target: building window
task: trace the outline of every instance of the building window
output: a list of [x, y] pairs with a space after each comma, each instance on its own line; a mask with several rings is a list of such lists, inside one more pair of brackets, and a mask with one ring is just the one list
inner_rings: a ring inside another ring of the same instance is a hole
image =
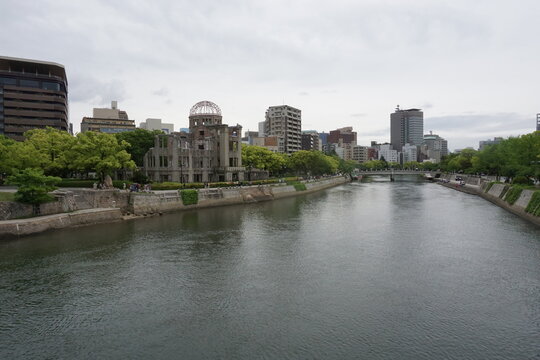
[[202, 131], [199, 131], [199, 134], [202, 136], [204, 136], [204, 130], [200, 130]]
[[167, 156], [160, 156], [160, 167], [168, 167], [168, 160]]
[[0, 85], [16, 85], [17, 83], [16, 79], [3, 77], [0, 77]]
[[198, 146], [199, 150], [204, 150], [204, 144], [199, 144]]
[[35, 88], [39, 88], [39, 84], [38, 81], [31, 80], [27, 80], [21, 79], [19, 84], [20, 84], [21, 87], [28, 87]]
[[60, 86], [58, 83], [48, 82], [43, 82], [42, 85], [42, 89], [58, 91], [60, 91]]

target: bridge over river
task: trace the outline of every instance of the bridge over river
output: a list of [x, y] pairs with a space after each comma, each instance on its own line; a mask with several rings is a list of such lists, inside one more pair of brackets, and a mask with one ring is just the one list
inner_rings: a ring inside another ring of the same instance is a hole
[[355, 175], [360, 176], [389, 176], [393, 180], [394, 176], [401, 175], [420, 175], [428, 177], [426, 178], [431, 178], [440, 176], [441, 172], [436, 170], [435, 172], [431, 171], [408, 169], [382, 169], [380, 170], [361, 170], [356, 172]]

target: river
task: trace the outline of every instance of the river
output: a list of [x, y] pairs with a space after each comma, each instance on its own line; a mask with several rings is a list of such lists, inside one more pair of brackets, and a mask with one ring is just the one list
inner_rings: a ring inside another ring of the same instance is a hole
[[540, 357], [540, 229], [482, 199], [412, 178], [392, 183], [382, 177], [371, 182], [342, 185], [323, 192], [269, 202], [183, 212], [127, 222], [56, 231], [0, 244], [0, 358], [203, 359], [530, 359]]

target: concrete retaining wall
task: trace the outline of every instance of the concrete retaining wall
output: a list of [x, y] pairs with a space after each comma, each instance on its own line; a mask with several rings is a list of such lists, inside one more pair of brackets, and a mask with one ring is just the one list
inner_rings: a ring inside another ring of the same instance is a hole
[[439, 184], [460, 191], [479, 196], [518, 216], [535, 224], [540, 226], [540, 217], [527, 213], [525, 210], [529, 203], [534, 192], [533, 190], [523, 190], [519, 197], [513, 205], [511, 205], [504, 200], [506, 192], [505, 188], [509, 188], [509, 184], [493, 184], [486, 194], [485, 190], [489, 182], [482, 180], [478, 182], [479, 186], [456, 186], [455, 184], [438, 182]]
[[212, 207], [217, 206], [267, 201], [290, 196], [294, 196], [319, 191], [334, 186], [348, 182], [349, 180], [343, 177], [336, 177], [312, 182], [306, 182], [306, 191], [298, 191], [291, 185], [280, 185], [276, 186], [266, 185], [232, 188], [202, 189], [198, 190], [199, 196], [198, 204], [185, 206], [182, 202], [181, 198], [176, 191], [171, 191], [147, 194], [132, 193], [130, 202], [129, 211], [136, 215], [143, 215], [197, 208]]
[[[69, 201], [58, 202], [56, 212], [72, 211], [65, 205], [71, 203], [71, 207], [84, 208], [72, 212], [22, 219], [0, 221], [0, 240], [7, 238], [42, 232], [48, 230], [92, 224], [96, 224], [122, 220], [122, 214], [128, 212], [138, 215], [145, 215], [189, 209], [220, 206], [224, 205], [248, 203], [271, 200], [282, 197], [299, 195], [318, 191], [350, 181], [342, 176], [319, 181], [306, 183], [306, 191], [296, 191], [294, 187], [285, 185], [275, 186], [256, 186], [235, 188], [205, 189], [198, 190], [199, 196], [199, 204], [184, 206], [177, 191], [165, 191], [153, 193], [130, 193], [117, 190], [104, 190], [82, 189], [74, 191], [65, 196]], [[32, 213], [31, 205], [27, 214], [29, 217]], [[7, 202], [0, 202], [1, 207]], [[107, 208], [100, 208], [103, 204]], [[93, 206], [97, 208], [87, 208]]]
[[90, 209], [86, 210], [82, 210], [71, 213], [67, 213], [51, 215], [25, 219], [0, 221], [0, 240], [20, 236], [32, 234], [54, 229], [109, 222], [118, 221], [122, 219], [122, 214], [120, 209]]

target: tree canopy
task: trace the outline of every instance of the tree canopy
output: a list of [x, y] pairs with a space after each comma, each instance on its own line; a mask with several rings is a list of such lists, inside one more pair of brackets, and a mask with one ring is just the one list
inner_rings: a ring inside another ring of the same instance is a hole
[[132, 159], [138, 167], [143, 167], [143, 162], [144, 156], [149, 149], [154, 146], [155, 135], [163, 134], [163, 131], [159, 130], [147, 130], [138, 128], [132, 131], [128, 131], [115, 134], [116, 138], [120, 141], [126, 141], [130, 146], [125, 150], [130, 154]]
[[8, 177], [8, 183], [18, 185], [18, 189], [15, 195], [15, 199], [20, 202], [36, 205], [53, 200], [53, 198], [47, 193], [55, 189], [54, 185], [60, 182], [62, 178], [47, 176], [45, 176], [42, 169], [34, 169], [30, 168], [14, 174]]

